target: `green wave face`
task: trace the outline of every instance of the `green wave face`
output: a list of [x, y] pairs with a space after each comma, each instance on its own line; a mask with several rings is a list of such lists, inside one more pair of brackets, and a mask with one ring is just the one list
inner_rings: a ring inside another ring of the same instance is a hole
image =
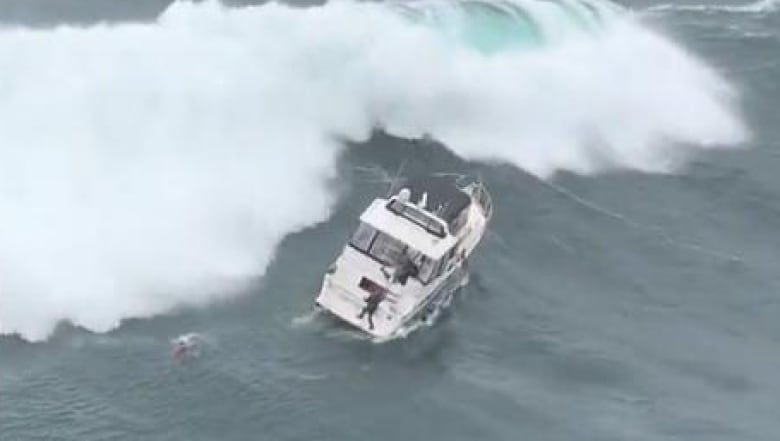
[[599, 29], [608, 15], [616, 13], [618, 7], [610, 3], [581, 0], [422, 0], [394, 4], [403, 16], [418, 24], [428, 27], [442, 33], [449, 39], [485, 54], [491, 54], [503, 51], [539, 46], [574, 32], [589, 32]]

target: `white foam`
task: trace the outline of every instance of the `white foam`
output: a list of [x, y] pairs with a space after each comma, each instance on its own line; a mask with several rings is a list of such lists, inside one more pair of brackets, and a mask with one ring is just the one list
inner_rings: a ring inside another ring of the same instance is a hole
[[657, 5], [649, 8], [652, 11], [693, 11], [716, 12], [743, 13], [767, 13], [777, 11], [780, 6], [780, 1], [776, 0], [758, 0], [753, 2], [740, 4], [685, 4], [677, 3]]
[[231, 294], [230, 284], [262, 274], [280, 240], [287, 234], [327, 218], [333, 197], [323, 183], [333, 174], [339, 136], [362, 141], [378, 121], [394, 135], [414, 137], [429, 133], [464, 157], [508, 161], [542, 176], [561, 168], [591, 173], [613, 167], [666, 171], [684, 151], [676, 142], [697, 149], [740, 142], [746, 132], [731, 108], [732, 91], [713, 72], [670, 43], [631, 22], [617, 23], [599, 36], [568, 39], [551, 48], [488, 58], [469, 52], [430, 30], [410, 25], [382, 5], [339, 2], [312, 9], [293, 9], [274, 4], [254, 8], [226, 9], [214, 3], [175, 3], [156, 23], [47, 30], [7, 29], [0, 31], [0, 59], [7, 60], [0, 72], [0, 333], [18, 333], [31, 340], [45, 338], [62, 319], [95, 331], [111, 330], [124, 318], [162, 314], [179, 305], [201, 305]]

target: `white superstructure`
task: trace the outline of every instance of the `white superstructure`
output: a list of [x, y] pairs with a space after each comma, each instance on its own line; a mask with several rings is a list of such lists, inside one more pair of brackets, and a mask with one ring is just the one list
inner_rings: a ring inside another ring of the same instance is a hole
[[[347, 245], [325, 275], [321, 291], [316, 300], [318, 305], [343, 320], [379, 339], [392, 338], [402, 334], [413, 325], [447, 303], [453, 292], [467, 280], [466, 261], [482, 238], [492, 213], [492, 202], [482, 183], [474, 182], [460, 187], [451, 177], [437, 177], [407, 182], [398, 193], [387, 198], [376, 198], [360, 217], [360, 224]], [[379, 300], [370, 324], [368, 312], [360, 316], [373, 292], [374, 301]]]

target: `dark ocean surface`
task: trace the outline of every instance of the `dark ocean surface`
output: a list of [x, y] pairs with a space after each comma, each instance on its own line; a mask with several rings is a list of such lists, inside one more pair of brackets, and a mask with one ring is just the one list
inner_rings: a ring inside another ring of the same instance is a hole
[[[45, 338], [28, 338], [9, 329], [0, 339], [0, 441], [57, 440], [281, 440], [734, 441], [774, 441], [780, 439], [780, 101], [780, 6], [777, 2], [655, 1], [624, 2], [643, 26], [654, 29], [711, 66], [740, 92], [739, 111], [752, 136], [740, 149], [698, 150], [674, 173], [647, 173], [624, 169], [595, 173], [560, 172], [544, 180], [507, 161], [466, 161], [433, 141], [409, 141], [377, 133], [367, 142], [343, 150], [330, 183], [338, 196], [328, 219], [285, 237], [264, 275], [239, 288], [241, 294], [193, 305], [176, 301], [162, 314], [129, 313], [121, 325], [102, 333], [64, 323]], [[339, 251], [364, 206], [387, 188], [374, 170], [392, 174], [404, 162], [408, 174], [461, 170], [482, 176], [493, 195], [497, 212], [472, 264], [471, 282], [435, 325], [398, 341], [375, 345], [310, 310], [324, 270]], [[51, 26], [77, 23], [79, 27], [104, 26], [106, 21], [152, 21], [167, 7], [164, 1], [74, 0], [64, 1], [0, 0], [0, 20], [10, 33], [29, 26], [49, 33]], [[170, 340], [192, 332], [203, 338], [199, 356], [184, 360], [171, 358]], [[17, 62], [0, 52], [0, 71]], [[26, 307], [35, 310], [37, 291], [30, 290]]]

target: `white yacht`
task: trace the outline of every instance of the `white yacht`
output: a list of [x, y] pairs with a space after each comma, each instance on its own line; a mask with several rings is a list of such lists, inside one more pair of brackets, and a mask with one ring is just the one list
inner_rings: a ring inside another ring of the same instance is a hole
[[429, 178], [405, 181], [398, 192], [386, 198], [376, 198], [360, 217], [360, 224], [338, 258], [327, 271], [316, 304], [346, 322], [380, 340], [392, 339], [406, 334], [428, 320], [447, 304], [456, 290], [467, 283], [468, 277], [466, 262], [484, 234], [493, 209], [490, 195], [480, 181], [463, 183], [449, 176], [438, 176]]

